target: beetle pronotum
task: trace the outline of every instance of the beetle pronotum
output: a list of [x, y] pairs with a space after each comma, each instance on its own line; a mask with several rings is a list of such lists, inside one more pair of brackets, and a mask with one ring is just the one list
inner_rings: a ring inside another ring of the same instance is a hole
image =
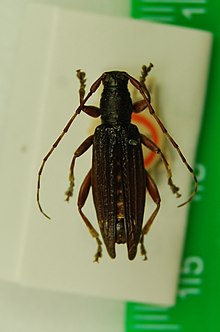
[[[78, 70], [77, 75], [80, 81], [79, 95], [80, 99], [80, 104], [71, 118], [44, 158], [38, 173], [37, 190], [37, 202], [40, 210], [46, 217], [50, 219], [42, 208], [40, 201], [40, 195], [41, 175], [47, 160], [69, 129], [76, 116], [82, 111], [93, 117], [101, 117], [102, 123], [95, 129], [95, 133], [87, 138], [78, 148], [75, 152], [70, 166], [69, 181], [69, 187], [65, 194], [67, 202], [73, 194], [75, 160], [93, 146], [92, 167], [86, 176], [80, 188], [78, 199], [78, 210], [91, 234], [96, 240], [98, 247], [94, 261], [98, 261], [102, 254], [102, 243], [97, 232], [82, 210], [88, 196], [91, 186], [100, 231], [110, 257], [115, 259], [115, 243], [127, 243], [128, 257], [131, 260], [135, 258], [139, 242], [141, 253], [146, 260], [147, 256], [144, 244], [144, 237], [148, 232], [159, 210], [161, 201], [158, 189], [153, 179], [144, 167], [142, 149], [142, 144], [159, 155], [165, 167], [168, 178], [168, 183], [173, 193], [180, 198], [179, 188], [173, 184], [171, 170], [168, 162], [159, 147], [147, 137], [140, 133], [135, 125], [130, 123], [132, 112], [138, 113], [147, 108], [158, 124], [162, 131], [178, 153], [182, 161], [194, 178], [194, 190], [186, 201], [178, 206], [182, 206], [191, 201], [197, 190], [198, 183], [194, 172], [181, 151], [179, 147], [156, 114], [151, 104], [150, 95], [145, 84], [145, 79], [153, 65], [147, 66], [143, 66], [140, 81], [123, 71], [112, 71], [103, 73], [92, 85], [85, 98], [85, 73]], [[146, 190], [156, 205], [155, 209], [144, 226], [142, 228], [145, 203]], [[88, 100], [99, 87], [102, 81], [104, 86], [99, 107], [85, 105]], [[143, 99], [133, 104], [127, 86], [129, 81], [140, 93]]]

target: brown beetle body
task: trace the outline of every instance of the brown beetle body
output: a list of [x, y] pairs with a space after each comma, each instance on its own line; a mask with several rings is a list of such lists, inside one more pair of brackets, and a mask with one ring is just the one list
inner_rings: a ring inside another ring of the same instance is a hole
[[[77, 75], [81, 83], [79, 92], [80, 96], [80, 105], [44, 158], [38, 173], [37, 200], [40, 211], [48, 218], [40, 205], [40, 182], [42, 171], [47, 160], [68, 130], [77, 115], [82, 111], [93, 117], [101, 116], [102, 124], [97, 127], [94, 134], [88, 137], [78, 148], [75, 152], [70, 167], [69, 180], [70, 184], [66, 194], [67, 202], [73, 194], [75, 160], [93, 146], [93, 154], [92, 167], [86, 176], [80, 188], [78, 199], [78, 209], [80, 214], [91, 234], [95, 238], [98, 245], [98, 249], [95, 255], [95, 262], [102, 256], [102, 243], [97, 232], [82, 210], [86, 201], [91, 187], [100, 231], [110, 257], [116, 258], [115, 244], [127, 243], [128, 257], [131, 260], [135, 258], [138, 244], [140, 244], [141, 254], [147, 259], [146, 251], [144, 247], [144, 237], [148, 232], [160, 208], [160, 197], [157, 187], [149, 173], [145, 170], [142, 151], [142, 144], [155, 153], [159, 155], [165, 167], [168, 178], [168, 183], [173, 193], [180, 198], [179, 189], [173, 184], [171, 170], [168, 162], [159, 147], [147, 137], [139, 133], [137, 127], [131, 123], [132, 112], [138, 113], [147, 108], [178, 153], [183, 162], [194, 178], [195, 185], [194, 190], [186, 202], [178, 206], [181, 206], [189, 202], [196, 193], [198, 183], [195, 174], [183, 155], [179, 147], [167, 131], [165, 127], [156, 114], [150, 102], [150, 95], [145, 84], [145, 78], [152, 67], [151, 63], [149, 67], [143, 66], [140, 82], [125, 72], [115, 71], [104, 73], [93, 83], [85, 99], [85, 73], [77, 70]], [[90, 96], [97, 90], [102, 81], [104, 87], [100, 102], [100, 108], [85, 105]], [[156, 205], [155, 209], [143, 227], [146, 190]], [[133, 104], [128, 89], [128, 81], [139, 91], [143, 99]]]

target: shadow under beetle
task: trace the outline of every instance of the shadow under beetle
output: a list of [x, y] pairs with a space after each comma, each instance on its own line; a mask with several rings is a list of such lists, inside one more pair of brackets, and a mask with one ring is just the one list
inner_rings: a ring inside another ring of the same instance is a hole
[[[87, 138], [78, 148], [75, 152], [70, 166], [69, 187], [66, 193], [67, 202], [73, 194], [75, 160], [93, 146], [92, 166], [81, 185], [78, 198], [78, 209], [80, 214], [91, 234], [96, 240], [98, 247], [94, 260], [98, 262], [102, 254], [102, 243], [97, 232], [82, 210], [91, 188], [100, 231], [110, 257], [115, 259], [115, 243], [127, 243], [128, 257], [131, 261], [135, 258], [138, 244], [140, 244], [141, 253], [146, 261], [147, 256], [144, 244], [144, 237], [148, 232], [159, 210], [161, 199], [156, 184], [144, 167], [142, 148], [142, 144], [159, 155], [165, 167], [168, 178], [168, 183], [173, 193], [180, 198], [179, 188], [173, 184], [171, 170], [168, 162], [159, 147], [147, 137], [139, 133], [138, 129], [131, 121], [132, 112], [138, 113], [147, 108], [178, 153], [183, 162], [194, 178], [194, 189], [187, 201], [178, 206], [182, 206], [191, 201], [197, 190], [198, 183], [193, 170], [186, 160], [179, 147], [170, 135], [161, 121], [157, 116], [151, 104], [150, 95], [145, 84], [146, 77], [153, 66], [151, 63], [149, 67], [143, 65], [140, 82], [125, 72], [119, 71], [104, 72], [92, 85], [89, 92], [85, 98], [85, 73], [78, 70], [77, 75], [80, 81], [79, 97], [81, 103], [43, 160], [38, 173], [37, 194], [37, 202], [40, 210], [46, 217], [50, 219], [48, 215], [44, 212], [40, 203], [40, 184], [42, 171], [47, 160], [68, 130], [77, 115], [82, 111], [93, 117], [101, 117], [101, 124], [95, 129], [95, 133]], [[146, 224], [142, 227], [145, 204], [146, 190], [156, 205], [155, 209]], [[104, 86], [99, 107], [84, 105], [87, 101], [98, 88], [102, 82]], [[140, 92], [143, 99], [132, 104], [132, 102], [128, 88], [128, 81]]]

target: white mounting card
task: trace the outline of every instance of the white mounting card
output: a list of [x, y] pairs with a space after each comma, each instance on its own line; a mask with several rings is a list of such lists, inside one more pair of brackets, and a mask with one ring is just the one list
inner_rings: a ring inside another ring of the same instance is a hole
[[[87, 136], [93, 122], [92, 118], [82, 113], [75, 120], [68, 133], [49, 159], [42, 174], [41, 198], [42, 206], [51, 217], [51, 221], [46, 220], [39, 212], [36, 205], [36, 186], [37, 172], [43, 157], [47, 152], [79, 104], [78, 91], [79, 83], [75, 76], [75, 70], [79, 68], [87, 72], [87, 89], [106, 70], [123, 70], [138, 78], [141, 66], [150, 62], [154, 64], [152, 74], [159, 86], [160, 106], [166, 126], [181, 147], [189, 162], [193, 163], [202, 114], [210, 55], [211, 35], [207, 32], [129, 19], [92, 15], [51, 6], [32, 5], [29, 9], [24, 22], [24, 32], [21, 50], [18, 55], [18, 67], [16, 72], [8, 134], [5, 148], [7, 152], [2, 171], [11, 174], [10, 179], [1, 179], [5, 197], [13, 190], [13, 201], [6, 201], [1, 223], [12, 230], [16, 223], [17, 241], [4, 240], [4, 257], [10, 251], [10, 256], [7, 260], [7, 278], [16, 280], [24, 285], [113, 299], [136, 301], [165, 305], [173, 305], [175, 300], [187, 218], [188, 206], [177, 208], [178, 203], [183, 202], [190, 190], [191, 176], [172, 149], [172, 167], [175, 183], [180, 186], [183, 197], [177, 200], [168, 187], [166, 175], [164, 170], [164, 180], [160, 180], [158, 184], [162, 200], [161, 209], [145, 241], [148, 254], [148, 261], [142, 261], [139, 250], [135, 261], [128, 261], [126, 245], [116, 245], [117, 256], [115, 260], [109, 258], [103, 245], [103, 256], [99, 264], [93, 263], [93, 257], [96, 251], [96, 243], [89, 233], [77, 210], [77, 197], [80, 185], [91, 166], [91, 150], [76, 161], [74, 195], [68, 205], [64, 200], [64, 193], [68, 186], [68, 178], [69, 166], [74, 152]], [[83, 210], [96, 229], [98, 229], [91, 193]], [[145, 220], [154, 206], [147, 197]], [[98, 105], [101, 89], [88, 103]]]

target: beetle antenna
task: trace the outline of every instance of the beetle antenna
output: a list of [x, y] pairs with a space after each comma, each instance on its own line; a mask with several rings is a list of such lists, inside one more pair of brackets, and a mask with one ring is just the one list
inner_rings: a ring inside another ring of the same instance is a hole
[[[48, 159], [60, 142], [64, 136], [68, 131], [71, 125], [75, 119], [78, 114], [80, 113], [84, 106], [87, 101], [91, 96], [98, 88], [100, 85], [102, 80], [105, 75], [105, 73], [104, 73], [91, 85], [90, 90], [84, 99], [81, 100], [80, 104], [73, 115], [68, 122], [61, 133], [53, 144], [51, 148], [47, 154], [45, 156], [42, 161], [40, 168], [38, 172], [37, 185], [37, 203], [39, 208], [41, 212], [46, 218], [51, 219], [44, 211], [41, 205], [40, 200], [41, 177], [45, 164]], [[82, 89], [83, 91], [83, 84], [85, 84], [85, 75], [83, 78], [83, 72], [80, 71], [78, 72], [81, 76], [80, 80]], [[81, 95], [80, 98], [84, 98]]]
[[139, 91], [143, 97], [146, 102], [146, 106], [148, 109], [150, 113], [154, 118], [158, 124], [162, 131], [166, 136], [170, 143], [171, 143], [178, 153], [182, 161], [185, 165], [191, 174], [193, 178], [194, 182], [194, 188], [192, 192], [187, 201], [186, 201], [177, 207], [180, 207], [190, 202], [195, 195], [197, 191], [198, 185], [198, 181], [196, 176], [192, 168], [187, 161], [178, 145], [169, 133], [157, 115], [154, 109], [149, 100], [148, 95], [145, 90], [141, 83], [136, 79], [128, 74], [127, 75], [132, 85], [136, 87]]

